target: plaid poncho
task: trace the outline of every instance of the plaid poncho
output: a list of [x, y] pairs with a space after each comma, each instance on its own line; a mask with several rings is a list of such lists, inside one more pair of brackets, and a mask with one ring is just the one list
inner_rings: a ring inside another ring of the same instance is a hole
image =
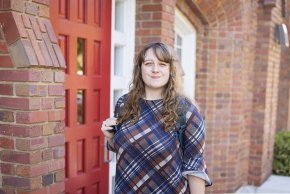
[[[204, 179], [207, 186], [212, 184], [208, 176], [205, 162], [203, 156], [205, 141], [205, 134], [204, 121], [193, 104], [184, 98], [179, 98], [186, 106], [186, 127], [184, 135], [184, 141], [185, 149], [182, 156], [179, 140], [174, 135], [173, 131], [165, 132], [161, 124], [163, 103], [162, 99], [158, 100], [140, 100], [140, 118], [136, 124], [131, 125], [129, 121], [122, 123], [118, 128], [114, 137], [114, 147], [108, 146], [110, 150], [116, 152], [117, 156], [117, 160], [115, 184], [115, 193], [118, 194], [122, 193], [126, 194], [133, 193], [167, 193], [165, 194], [189, 193], [189, 188], [186, 175], [190, 174]], [[126, 98], [126, 94], [117, 101], [115, 109], [116, 116], [123, 109]]]

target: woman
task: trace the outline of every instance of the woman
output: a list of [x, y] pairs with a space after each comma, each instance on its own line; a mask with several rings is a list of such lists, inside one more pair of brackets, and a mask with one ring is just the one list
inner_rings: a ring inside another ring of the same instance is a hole
[[[108, 140], [108, 149], [117, 153], [117, 161], [115, 185], [115, 193], [188, 193], [201, 194], [205, 192], [205, 186], [211, 185], [204, 160], [203, 155], [205, 140], [205, 134], [204, 121], [195, 106], [178, 92], [178, 75], [176, 67], [177, 63], [171, 49], [163, 43], [151, 43], [141, 50], [136, 59], [132, 86], [129, 93], [121, 97], [117, 102], [115, 109], [115, 118], [109, 118], [103, 122], [102, 131]], [[185, 130], [182, 134], [183, 140], [178, 139], [176, 133], [179, 130], [178, 123], [181, 115], [185, 115]]]

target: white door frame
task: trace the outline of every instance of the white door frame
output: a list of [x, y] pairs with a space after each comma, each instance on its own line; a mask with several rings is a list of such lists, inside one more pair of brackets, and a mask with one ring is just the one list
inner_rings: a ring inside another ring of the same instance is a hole
[[[128, 92], [130, 83], [132, 78], [133, 64], [134, 55], [135, 49], [135, 10], [136, 4], [135, 0], [112, 0], [112, 23], [111, 52], [111, 80], [110, 103], [110, 114], [112, 118], [114, 115], [114, 110], [115, 104], [118, 98], [124, 94]], [[116, 168], [116, 161], [115, 154], [111, 152], [110, 156], [112, 160], [109, 165], [109, 194], [114, 194], [114, 180]], [[117, 11], [119, 15], [117, 16], [115, 14], [116, 6], [117, 2], [119, 6]], [[118, 21], [115, 21], [115, 15], [117, 18]], [[116, 22], [118, 22], [116, 28], [115, 26]]]
[[[196, 59], [196, 31], [194, 27], [193, 26], [183, 14], [177, 9], [175, 11], [175, 33], [179, 34], [181, 36], [182, 40], [182, 41], [181, 64], [185, 73], [183, 77], [183, 88], [184, 94], [188, 97], [193, 100], [195, 96], [195, 91]], [[175, 41], [175, 45], [176, 47], [176, 43]]]

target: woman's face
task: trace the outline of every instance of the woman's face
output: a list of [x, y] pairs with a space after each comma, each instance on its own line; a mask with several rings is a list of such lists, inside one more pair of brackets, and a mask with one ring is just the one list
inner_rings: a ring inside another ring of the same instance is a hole
[[144, 61], [141, 66], [141, 70], [142, 78], [144, 82], [145, 86], [145, 90], [159, 90], [163, 91], [165, 87], [168, 82], [170, 73], [170, 64], [159, 60], [152, 49], [150, 49], [146, 51], [146, 52]]

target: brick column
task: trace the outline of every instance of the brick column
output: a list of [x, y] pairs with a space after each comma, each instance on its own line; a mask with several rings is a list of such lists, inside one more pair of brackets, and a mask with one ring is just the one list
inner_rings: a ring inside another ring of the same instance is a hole
[[16, 194], [33, 193], [60, 193], [64, 191], [64, 156], [65, 152], [64, 147], [64, 117], [65, 113], [64, 108], [65, 104], [64, 93], [64, 75], [65, 62], [53, 31], [52, 26], [49, 20], [49, 0], [35, 0], [31, 1], [21, 0], [0, 0], [0, 24], [1, 22], [0, 35], [0, 165], [1, 169], [0, 178], [0, 193]]
[[276, 119], [278, 95], [278, 87], [280, 62], [281, 46], [275, 42], [274, 32], [276, 24], [280, 24], [282, 22], [281, 13], [281, 1], [271, 0], [260, 1], [257, 12], [258, 16], [257, 31], [256, 58], [254, 66], [253, 87], [253, 107], [251, 137], [251, 141], [249, 165], [249, 178], [248, 182], [251, 184], [259, 185], [272, 174], [273, 148], [276, 125]]
[[175, 0], [146, 1], [138, 0], [136, 2], [136, 50], [137, 52], [145, 45], [151, 42], [155, 42], [160, 41], [168, 44], [173, 46], [174, 42], [174, 20], [175, 4], [176, 4]]
[[[276, 128], [279, 130], [283, 129], [287, 129], [290, 130], [290, 48], [288, 47], [289, 48], [284, 48], [282, 49], [281, 58], [280, 68], [279, 83], [279, 95], [278, 102]], [[287, 13], [284, 22], [287, 26], [288, 32], [288, 38], [290, 38], [290, 14], [289, 16], [290, 10], [290, 1], [287, 1], [288, 6], [285, 6], [286, 12]]]

